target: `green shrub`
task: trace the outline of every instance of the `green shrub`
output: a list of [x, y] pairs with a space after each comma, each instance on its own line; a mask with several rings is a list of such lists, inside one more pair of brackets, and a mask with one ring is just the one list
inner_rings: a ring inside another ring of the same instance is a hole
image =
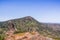
[[4, 40], [5, 35], [4, 34], [0, 34], [0, 40]]

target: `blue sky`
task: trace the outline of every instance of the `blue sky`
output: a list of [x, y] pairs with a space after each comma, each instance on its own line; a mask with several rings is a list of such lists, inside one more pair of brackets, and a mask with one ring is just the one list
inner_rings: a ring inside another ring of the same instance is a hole
[[60, 1], [58, 0], [42, 0], [44, 1], [40, 0], [0, 0], [0, 21], [5, 21], [11, 19], [19, 18], [27, 16], [31, 16], [35, 18], [37, 20], [41, 22], [44, 22], [49, 23], [47, 22], [54, 23], [60, 23]]

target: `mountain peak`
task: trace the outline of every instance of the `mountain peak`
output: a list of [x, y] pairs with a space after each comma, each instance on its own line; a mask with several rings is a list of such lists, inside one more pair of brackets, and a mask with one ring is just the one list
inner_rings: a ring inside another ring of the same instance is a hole
[[24, 17], [27, 18], [32, 18], [34, 17], [28, 16]]
[[30, 16], [25, 16], [27, 17], [23, 17], [23, 19], [30, 20], [36, 20], [34, 18]]

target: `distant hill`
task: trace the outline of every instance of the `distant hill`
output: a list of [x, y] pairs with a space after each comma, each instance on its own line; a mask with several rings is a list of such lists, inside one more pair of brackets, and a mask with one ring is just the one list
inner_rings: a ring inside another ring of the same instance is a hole
[[8, 27], [9, 26], [8, 23], [10, 20], [14, 25], [14, 26], [17, 30], [17, 32], [28, 32], [37, 31], [41, 34], [45, 36], [56, 38], [60, 38], [60, 24], [56, 24], [55, 22], [55, 24], [51, 23], [43, 23], [39, 22], [32, 17], [30, 16], [25, 17], [16, 19], [8, 20], [9, 21], [0, 22], [0, 34], [1, 34], [5, 31], [9, 30]]

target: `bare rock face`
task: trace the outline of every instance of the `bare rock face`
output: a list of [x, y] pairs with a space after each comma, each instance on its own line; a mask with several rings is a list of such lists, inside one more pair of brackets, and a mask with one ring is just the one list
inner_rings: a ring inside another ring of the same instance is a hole
[[14, 24], [10, 21], [8, 23], [9, 27], [8, 25], [8, 30], [15, 30]]
[[13, 23], [10, 21], [8, 23], [8, 31], [6, 33], [7, 35], [11, 35], [15, 32], [15, 28]]

